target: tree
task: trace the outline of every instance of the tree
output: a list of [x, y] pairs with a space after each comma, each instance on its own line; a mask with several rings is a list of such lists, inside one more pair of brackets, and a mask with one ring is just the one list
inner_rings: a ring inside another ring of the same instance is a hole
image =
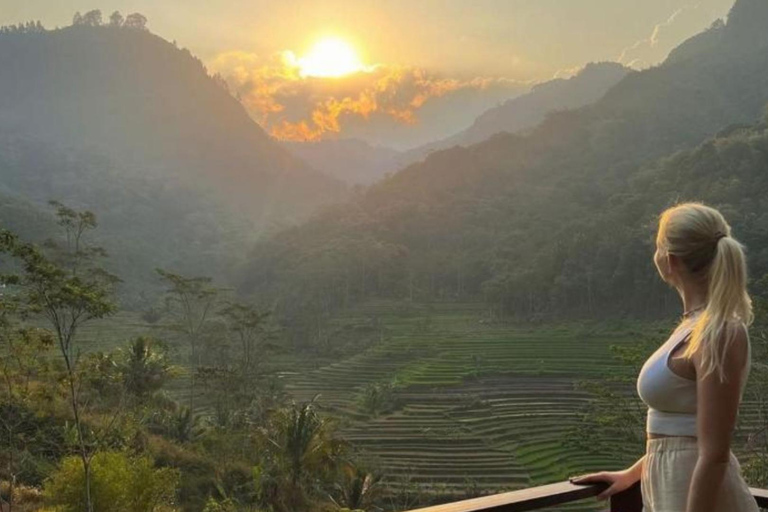
[[37, 246], [22, 241], [14, 234], [6, 230], [0, 231], [0, 253], [8, 254], [21, 264], [24, 273], [16, 280], [21, 289], [20, 305], [25, 308], [27, 314], [41, 316], [53, 331], [65, 368], [69, 404], [73, 415], [77, 441], [77, 449], [84, 472], [85, 501], [88, 512], [93, 512], [90, 484], [90, 464], [98, 442], [91, 433], [87, 433], [79, 393], [77, 335], [81, 327], [91, 321], [109, 316], [117, 310], [111, 298], [114, 285], [119, 280], [96, 264], [96, 258], [105, 254], [101, 248], [88, 246], [84, 240], [85, 233], [96, 227], [95, 215], [89, 211], [78, 212], [52, 200], [57, 212], [58, 224], [64, 228], [65, 238], [63, 246], [51, 240], [45, 244], [54, 253], [52, 258], [47, 257]]
[[127, 28], [138, 30], [146, 30], [147, 18], [143, 15], [139, 13], [133, 13], [126, 16], [125, 21], [123, 26]]
[[392, 408], [396, 403], [394, 395], [398, 384], [396, 380], [389, 382], [380, 382], [370, 383], [365, 386], [358, 397], [358, 402], [360, 406], [366, 413], [375, 418], [380, 414]]
[[294, 404], [275, 413], [265, 433], [263, 459], [254, 471], [259, 497], [263, 505], [279, 512], [310, 509], [310, 504], [317, 504], [328, 497], [328, 492], [333, 486], [346, 459], [346, 444], [335, 436], [333, 424], [319, 415], [315, 407], [316, 396], [311, 401], [298, 405]]
[[205, 427], [202, 422], [200, 416], [193, 414], [192, 410], [186, 406], [178, 406], [170, 412], [160, 412], [152, 423], [151, 427], [155, 431], [172, 439], [180, 443], [186, 443], [194, 441], [204, 433]]
[[[170, 468], [154, 468], [153, 461], [147, 457], [133, 457], [121, 452], [100, 452], [94, 456], [92, 464], [93, 508], [98, 511], [125, 512], [169, 512], [175, 509], [175, 496], [179, 481], [178, 470]], [[75, 457], [68, 457], [63, 460], [58, 471], [51, 476], [45, 487], [45, 494], [48, 501], [62, 512], [79, 512], [88, 506], [80, 492], [85, 478], [82, 468]]]
[[82, 16], [81, 20], [81, 25], [93, 27], [97, 27], [102, 25], [102, 13], [99, 9], [89, 11]]
[[[18, 326], [12, 317], [15, 307], [12, 300], [0, 294], [0, 510], [15, 511], [15, 498], [22, 482], [34, 479], [34, 475], [29, 474], [28, 468], [35, 466], [37, 454], [49, 449], [48, 443], [60, 441], [54, 436], [48, 436], [44, 420], [35, 414], [35, 409], [42, 408], [47, 400], [47, 393], [41, 393], [34, 383], [42, 381], [53, 387], [48, 356], [54, 342], [50, 332], [44, 329]], [[3, 481], [8, 482], [4, 490]]]
[[155, 339], [139, 336], [130, 342], [126, 350], [121, 352], [118, 364], [118, 370], [122, 376], [122, 380], [126, 391], [140, 403], [144, 402], [156, 392], [161, 389], [175, 371], [169, 361], [164, 348]]
[[110, 16], [109, 21], [110, 19], [109, 26], [118, 28], [122, 27], [125, 21], [124, 17], [122, 15], [119, 11], [114, 11]]
[[382, 490], [381, 485], [382, 479], [382, 475], [372, 473], [351, 463], [345, 465], [339, 479], [334, 485], [334, 492], [330, 499], [341, 509], [356, 510], [368, 510], [379, 496]]
[[259, 363], [259, 356], [263, 357], [262, 343], [264, 332], [264, 322], [271, 313], [259, 311], [255, 306], [233, 302], [231, 302], [222, 309], [221, 314], [225, 320], [228, 332], [235, 340], [240, 350], [238, 356], [237, 363], [244, 378], [252, 377], [257, 370]]
[[[190, 278], [157, 268], [156, 271], [167, 286], [165, 296], [165, 306], [172, 321], [169, 328], [183, 336], [190, 349], [189, 358], [191, 367], [198, 367], [202, 365], [200, 349], [208, 330], [212, 315], [215, 313], [220, 290], [211, 286], [211, 277], [196, 277]], [[191, 379], [190, 392], [190, 407], [193, 407], [195, 387], [195, 373], [193, 370]]]
[[183, 334], [190, 346], [190, 361], [197, 365], [201, 364], [199, 349], [205, 333], [219, 299], [218, 295], [219, 290], [211, 286], [211, 277], [194, 277], [190, 278], [161, 269], [155, 269], [166, 285], [165, 304], [166, 310], [175, 321], [169, 326], [174, 330]]

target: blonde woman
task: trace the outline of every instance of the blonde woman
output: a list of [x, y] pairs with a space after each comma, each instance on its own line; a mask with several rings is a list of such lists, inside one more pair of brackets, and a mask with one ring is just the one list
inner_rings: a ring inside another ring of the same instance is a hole
[[570, 479], [575, 484], [607, 482], [611, 485], [597, 497], [606, 499], [640, 481], [644, 512], [757, 512], [758, 508], [742, 476], [740, 464], [731, 450], [731, 441], [744, 388], [749, 374], [751, 355], [748, 327], [753, 318], [751, 301], [746, 289], [747, 273], [744, 248], [731, 234], [731, 228], [719, 211], [699, 203], [684, 203], [665, 210], [659, 220], [654, 261], [661, 278], [680, 293], [684, 313], [680, 323], [667, 340], [643, 365], [637, 381], [637, 392], [648, 408], [646, 454], [630, 467], [620, 471], [606, 471]]

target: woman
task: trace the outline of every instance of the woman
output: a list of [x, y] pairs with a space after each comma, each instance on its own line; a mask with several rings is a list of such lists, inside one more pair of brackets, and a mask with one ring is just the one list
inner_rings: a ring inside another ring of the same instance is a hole
[[648, 407], [646, 454], [630, 467], [621, 471], [597, 473], [570, 479], [573, 484], [610, 483], [609, 487], [597, 497], [602, 500], [628, 488], [640, 480], [645, 512], [757, 512], [758, 508], [741, 473], [740, 465], [730, 448], [740, 402], [749, 373], [751, 355], [748, 328], [753, 318], [751, 301], [746, 289], [747, 272], [743, 246], [730, 236], [732, 230], [719, 211], [699, 203], [684, 203], [664, 211], [659, 220], [654, 261], [661, 278], [680, 293], [683, 305], [683, 318], [668, 340], [646, 361], [640, 372], [637, 383], [638, 395]]

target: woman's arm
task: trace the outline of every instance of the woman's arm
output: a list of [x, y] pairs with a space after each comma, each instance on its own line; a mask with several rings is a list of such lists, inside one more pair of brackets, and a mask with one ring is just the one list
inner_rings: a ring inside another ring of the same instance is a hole
[[743, 326], [737, 330], [735, 337], [724, 356], [724, 368], [725, 382], [721, 382], [717, 370], [704, 377], [698, 377], [703, 374], [700, 350], [692, 357], [697, 370], [697, 430], [699, 454], [690, 485], [687, 504], [687, 512], [705, 512], [711, 510], [718, 496], [729, 463], [731, 438], [735, 426], [740, 398], [742, 373], [748, 358], [748, 341], [746, 327]]
[[591, 474], [580, 477], [573, 477], [568, 479], [572, 484], [581, 485], [604, 482], [611, 484], [596, 497], [600, 500], [605, 500], [617, 493], [626, 490], [637, 482], [641, 477], [645, 458], [644, 454], [637, 462], [627, 469], [612, 472], [606, 471]]

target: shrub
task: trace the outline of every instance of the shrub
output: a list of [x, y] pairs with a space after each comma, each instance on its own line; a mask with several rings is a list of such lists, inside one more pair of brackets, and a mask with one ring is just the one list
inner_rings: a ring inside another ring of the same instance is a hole
[[[123, 452], [101, 452], [94, 456], [91, 463], [91, 493], [94, 512], [165, 512], [174, 510], [175, 497], [179, 478], [178, 470], [168, 468], [155, 468], [150, 457], [132, 457]], [[72, 456], [63, 459], [59, 468], [45, 484], [44, 492], [47, 502], [62, 512], [79, 512], [86, 509], [85, 498], [85, 481], [82, 463], [78, 457]]]

